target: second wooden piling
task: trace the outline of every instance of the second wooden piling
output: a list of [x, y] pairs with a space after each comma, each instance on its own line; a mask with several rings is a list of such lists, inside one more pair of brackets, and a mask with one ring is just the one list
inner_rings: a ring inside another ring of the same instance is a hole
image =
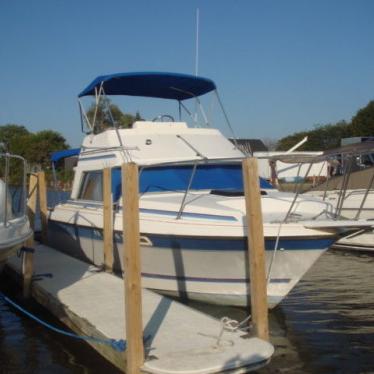
[[122, 164], [122, 167], [123, 224], [124, 266], [125, 299], [126, 331], [127, 346], [126, 357], [127, 374], [138, 374], [144, 361], [143, 332], [142, 318], [141, 279], [140, 243], [139, 220], [138, 166], [134, 163]]
[[[32, 235], [23, 245], [27, 248], [22, 253], [22, 267], [23, 285], [22, 289], [24, 298], [29, 298], [31, 295], [31, 285], [33, 273], [34, 266], [33, 265], [33, 252], [26, 250], [35, 247], [34, 246], [34, 240]], [[37, 201], [38, 181], [38, 177], [34, 174], [30, 174], [29, 179], [29, 186], [27, 204], [27, 214], [29, 219], [30, 225], [31, 230], [34, 231], [35, 216], [36, 212]]]
[[248, 231], [248, 240], [250, 284], [251, 306], [252, 321], [255, 333], [258, 337], [268, 341], [269, 339], [268, 316], [267, 291], [265, 265], [265, 248], [261, 200], [257, 161], [255, 158], [244, 159], [242, 165], [244, 186], [246, 205], [246, 212]]
[[103, 171], [103, 229], [104, 261], [105, 270], [111, 272], [113, 271], [113, 205], [112, 198], [111, 175], [111, 168], [104, 168]]
[[45, 173], [42, 171], [37, 173], [39, 192], [40, 215], [41, 219], [41, 240], [43, 244], [47, 244], [48, 240], [48, 219], [47, 196], [47, 191], [46, 186]]

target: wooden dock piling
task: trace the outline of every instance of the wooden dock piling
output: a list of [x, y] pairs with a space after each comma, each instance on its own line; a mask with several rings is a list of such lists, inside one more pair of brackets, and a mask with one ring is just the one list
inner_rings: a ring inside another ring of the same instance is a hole
[[125, 303], [126, 333], [127, 342], [126, 359], [126, 374], [138, 374], [144, 362], [144, 358], [142, 314], [140, 245], [139, 218], [138, 168], [135, 163], [122, 164], [123, 227], [124, 263]]
[[262, 213], [257, 160], [254, 158], [249, 158], [242, 161], [243, 177], [246, 205], [246, 212], [248, 231], [248, 246], [250, 267], [249, 271], [250, 275], [250, 284], [251, 306], [252, 321], [255, 334], [260, 338], [269, 341], [267, 291], [265, 265], [265, 247], [263, 225]]
[[111, 272], [113, 271], [113, 202], [112, 198], [111, 175], [111, 168], [104, 168], [103, 171], [103, 224], [104, 258], [104, 262], [105, 270]]
[[27, 213], [29, 220], [31, 229], [34, 230], [35, 228], [35, 218], [37, 202], [38, 184], [38, 176], [35, 174], [30, 174], [29, 179], [29, 186], [27, 204]]
[[42, 171], [37, 173], [37, 174], [39, 193], [40, 214], [41, 220], [41, 240], [43, 244], [47, 244], [48, 240], [48, 218], [47, 197], [47, 193], [45, 175], [44, 171]]
[[[23, 251], [22, 256], [22, 267], [23, 285], [22, 289], [24, 298], [29, 298], [31, 295], [31, 285], [33, 273], [33, 253], [29, 251]], [[37, 201], [38, 181], [38, 177], [34, 174], [30, 174], [29, 181], [29, 186], [27, 204], [27, 213], [32, 231], [34, 231], [35, 216], [36, 210]], [[34, 240], [31, 236], [25, 243], [25, 248], [34, 248]]]

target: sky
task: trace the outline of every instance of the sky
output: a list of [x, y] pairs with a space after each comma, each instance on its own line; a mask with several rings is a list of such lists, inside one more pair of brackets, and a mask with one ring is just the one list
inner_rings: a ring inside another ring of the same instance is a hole
[[238, 137], [278, 139], [298, 131], [312, 129], [314, 125], [349, 121], [356, 112], [374, 98], [374, 1], [368, 0], [228, 0], [150, 1], [100, 0], [0, 0], [0, 125], [12, 123], [23, 125], [31, 132], [52, 129], [61, 133], [72, 147], [79, 146], [83, 137], [81, 130], [77, 96], [96, 76], [120, 72], [145, 71], [165, 71], [195, 74], [196, 9], [199, 8], [199, 50], [198, 73], [215, 81], [226, 110]]

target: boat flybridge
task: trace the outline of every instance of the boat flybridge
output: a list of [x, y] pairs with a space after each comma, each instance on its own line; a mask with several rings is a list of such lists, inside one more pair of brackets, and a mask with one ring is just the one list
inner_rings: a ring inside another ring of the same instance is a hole
[[[110, 167], [112, 171], [112, 194], [115, 208], [114, 219], [114, 269], [120, 272], [122, 265], [122, 208], [120, 166], [125, 162], [134, 162], [139, 165], [140, 221], [142, 266], [142, 283], [144, 287], [165, 293], [208, 302], [233, 305], [244, 305], [248, 303], [247, 235], [241, 162], [245, 155], [218, 130], [212, 127], [202, 103], [206, 94], [213, 93], [223, 113], [223, 118], [230, 125], [213, 81], [205, 78], [188, 75], [168, 73], [123, 73], [98, 77], [79, 94], [82, 124], [88, 130], [81, 147], [70, 200], [57, 206], [50, 212], [49, 229], [49, 241], [54, 247], [97, 265], [103, 264], [103, 168]], [[283, 299], [318, 258], [336, 239], [342, 226], [325, 224], [330, 222], [331, 205], [316, 198], [279, 192], [263, 179], [260, 180], [268, 277], [268, 300], [271, 308]], [[112, 95], [134, 96], [165, 100], [177, 104], [178, 121], [170, 114], [155, 113], [154, 120], [137, 120], [128, 128], [120, 128], [114, 120], [110, 127], [96, 122], [104, 103], [107, 107], [107, 117], [113, 118], [107, 97]], [[95, 111], [88, 115], [84, 108], [83, 99], [88, 96], [95, 99]]]
[[15, 155], [6, 152], [0, 154], [0, 271], [1, 271], [7, 259], [11, 256], [15, 255], [17, 251], [24, 245], [25, 241], [33, 235], [26, 212], [26, 162], [21, 156]]

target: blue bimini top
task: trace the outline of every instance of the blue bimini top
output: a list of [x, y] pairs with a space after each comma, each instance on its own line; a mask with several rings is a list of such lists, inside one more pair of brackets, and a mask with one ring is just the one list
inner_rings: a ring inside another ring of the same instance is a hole
[[80, 154], [80, 148], [76, 148], [74, 149], [70, 149], [53, 152], [51, 155], [51, 161], [55, 163], [64, 158], [65, 158], [78, 155]]
[[78, 96], [80, 97], [94, 95], [97, 90], [97, 93], [102, 85], [105, 95], [122, 95], [170, 99], [174, 99], [180, 101], [203, 95], [216, 89], [215, 83], [211, 79], [184, 74], [160, 72], [140, 72], [136, 73], [120, 73], [96, 77]]

